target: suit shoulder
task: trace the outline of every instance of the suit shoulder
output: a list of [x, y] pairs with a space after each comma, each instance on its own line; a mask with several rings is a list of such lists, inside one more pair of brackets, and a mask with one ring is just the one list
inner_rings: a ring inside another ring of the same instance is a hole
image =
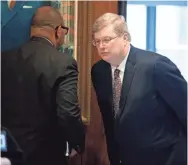
[[136, 48], [137, 49], [136, 54], [138, 64], [142, 64], [147, 66], [151, 66], [155, 65], [155, 64], [157, 61], [162, 59], [163, 60], [168, 59], [168, 58], [160, 54], [150, 51]]
[[102, 60], [97, 61], [92, 67], [91, 72], [93, 72], [101, 69], [106, 65], [110, 65], [108, 63], [101, 59]]
[[16, 57], [16, 56], [18, 53], [20, 49], [21, 48], [15, 48], [17, 49], [13, 49], [6, 51], [2, 52], [1, 54], [1, 58], [2, 64], [4, 64], [6, 60], [7, 63], [7, 59], [10, 63], [10, 61], [14, 61]]
[[7, 51], [3, 51], [1, 54], [1, 56], [10, 56], [17, 53], [19, 49], [19, 48], [15, 49], [12, 49]]
[[[59, 51], [55, 48], [51, 46], [42, 44], [40, 43], [37, 44], [38, 48], [40, 45], [40, 47], [36, 52], [37, 56], [38, 54], [40, 59], [41, 58], [44, 59], [48, 61], [49, 60], [55, 65], [59, 67], [60, 66], [61, 66], [65, 67], [69, 65], [73, 64], [77, 65], [74, 63], [76, 63], [72, 56], [66, 53], [61, 52]], [[43, 54], [46, 56], [41, 56], [41, 54]]]
[[56, 54], [56, 58], [57, 64], [58, 62], [61, 66], [61, 64], [65, 64], [66, 68], [68, 66], [72, 66], [77, 67], [77, 63], [75, 59], [70, 55], [69, 54], [57, 51], [59, 53]]

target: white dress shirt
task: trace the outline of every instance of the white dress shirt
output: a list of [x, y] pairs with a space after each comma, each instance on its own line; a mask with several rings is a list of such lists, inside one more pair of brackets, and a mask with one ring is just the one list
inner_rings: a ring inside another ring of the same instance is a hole
[[122, 61], [118, 67], [112, 66], [111, 64], [112, 74], [112, 83], [114, 79], [114, 73], [115, 69], [119, 69], [120, 71], [120, 75], [121, 83], [123, 83], [123, 79], [125, 70], [126, 64], [130, 50], [130, 45], [129, 48], [128, 52], [123, 61]]

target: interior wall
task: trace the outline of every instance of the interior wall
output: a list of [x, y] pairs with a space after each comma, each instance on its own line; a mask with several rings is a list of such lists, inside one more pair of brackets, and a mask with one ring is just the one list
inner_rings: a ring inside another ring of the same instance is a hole
[[77, 32], [78, 30], [77, 43], [78, 41], [77, 50], [77, 59], [79, 67], [80, 73], [80, 92], [82, 95], [82, 92], [87, 93], [84, 97], [80, 98], [81, 103], [81, 107], [87, 107], [84, 105], [90, 102], [90, 121], [86, 128], [86, 143], [85, 152], [82, 157], [82, 164], [81, 163], [81, 156], [76, 156], [78, 157], [72, 159], [70, 164], [73, 165], [109, 165], [109, 162], [107, 154], [106, 143], [105, 135], [103, 125], [99, 108], [97, 102], [95, 92], [92, 85], [91, 80], [90, 74], [91, 66], [97, 61], [101, 59], [99, 57], [95, 47], [93, 47], [92, 42], [92, 34], [91, 32], [94, 21], [100, 16], [105, 13], [110, 12], [117, 13], [118, 5], [117, 1], [78, 1], [78, 27]]

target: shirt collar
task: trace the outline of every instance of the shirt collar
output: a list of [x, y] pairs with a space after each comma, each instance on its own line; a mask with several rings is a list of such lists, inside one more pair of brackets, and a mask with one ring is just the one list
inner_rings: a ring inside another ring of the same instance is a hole
[[54, 45], [49, 39], [45, 37], [40, 37], [46, 40], [50, 43], [51, 43], [52, 46], [54, 46]]

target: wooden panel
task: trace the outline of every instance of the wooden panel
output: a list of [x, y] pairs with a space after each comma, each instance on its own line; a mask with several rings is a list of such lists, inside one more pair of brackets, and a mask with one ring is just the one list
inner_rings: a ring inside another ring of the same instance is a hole
[[78, 21], [77, 30], [77, 57], [78, 67], [80, 72], [79, 79], [79, 89], [78, 89], [80, 98], [79, 96], [80, 105], [83, 111], [82, 114], [86, 120], [86, 124], [90, 122], [90, 117], [91, 97], [91, 81], [90, 77], [91, 61], [92, 61], [91, 54], [92, 48], [89, 42], [90, 38], [90, 28], [91, 23], [89, 18], [88, 15], [90, 9], [87, 1], [82, 1], [78, 2], [78, 18], [77, 23]]
[[82, 114], [85, 119], [86, 119], [85, 122], [88, 123], [90, 122], [91, 97], [92, 94], [91, 85], [90, 73], [91, 67], [94, 63], [100, 59], [100, 57], [96, 54], [98, 54], [96, 49], [92, 44], [92, 26], [94, 22], [97, 18], [98, 17], [107, 12], [110, 12], [117, 13], [118, 4], [117, 1], [101, 1], [103, 2], [95, 1], [79, 1], [77, 5], [78, 10], [77, 17], [78, 18], [77, 23], [77, 33], [76, 58], [78, 62], [78, 66], [80, 71], [79, 84], [79, 94], [80, 104], [83, 110]]
[[109, 165], [107, 154], [106, 143], [103, 125], [99, 108], [97, 103], [96, 96], [94, 90], [92, 86], [90, 73], [91, 67], [94, 63], [100, 59], [97, 52], [95, 48], [92, 44], [92, 26], [96, 18], [107, 12], [117, 13], [118, 4], [117, 1], [101, 1], [103, 2], [95, 1], [78, 1], [78, 18], [77, 23], [78, 21], [77, 28], [77, 58], [78, 66], [80, 71], [79, 82], [79, 94], [80, 98], [79, 98], [82, 110], [84, 110], [83, 113], [84, 116], [90, 119], [86, 127], [86, 141], [85, 152], [82, 157], [82, 164], [81, 163], [81, 157], [77, 156], [70, 160], [70, 165]]
[[[92, 23], [94, 23], [94, 22], [97, 18], [103, 14], [108, 13], [106, 12], [114, 13], [118, 13], [118, 2], [116, 1], [102, 1], [100, 2], [96, 1], [94, 2], [95, 1], [91, 2], [92, 6]], [[99, 60], [100, 60], [100, 57], [96, 54], [98, 54], [96, 49], [94, 48], [93, 47], [92, 54], [93, 56], [91, 57], [95, 58], [91, 61], [94, 63]]]

